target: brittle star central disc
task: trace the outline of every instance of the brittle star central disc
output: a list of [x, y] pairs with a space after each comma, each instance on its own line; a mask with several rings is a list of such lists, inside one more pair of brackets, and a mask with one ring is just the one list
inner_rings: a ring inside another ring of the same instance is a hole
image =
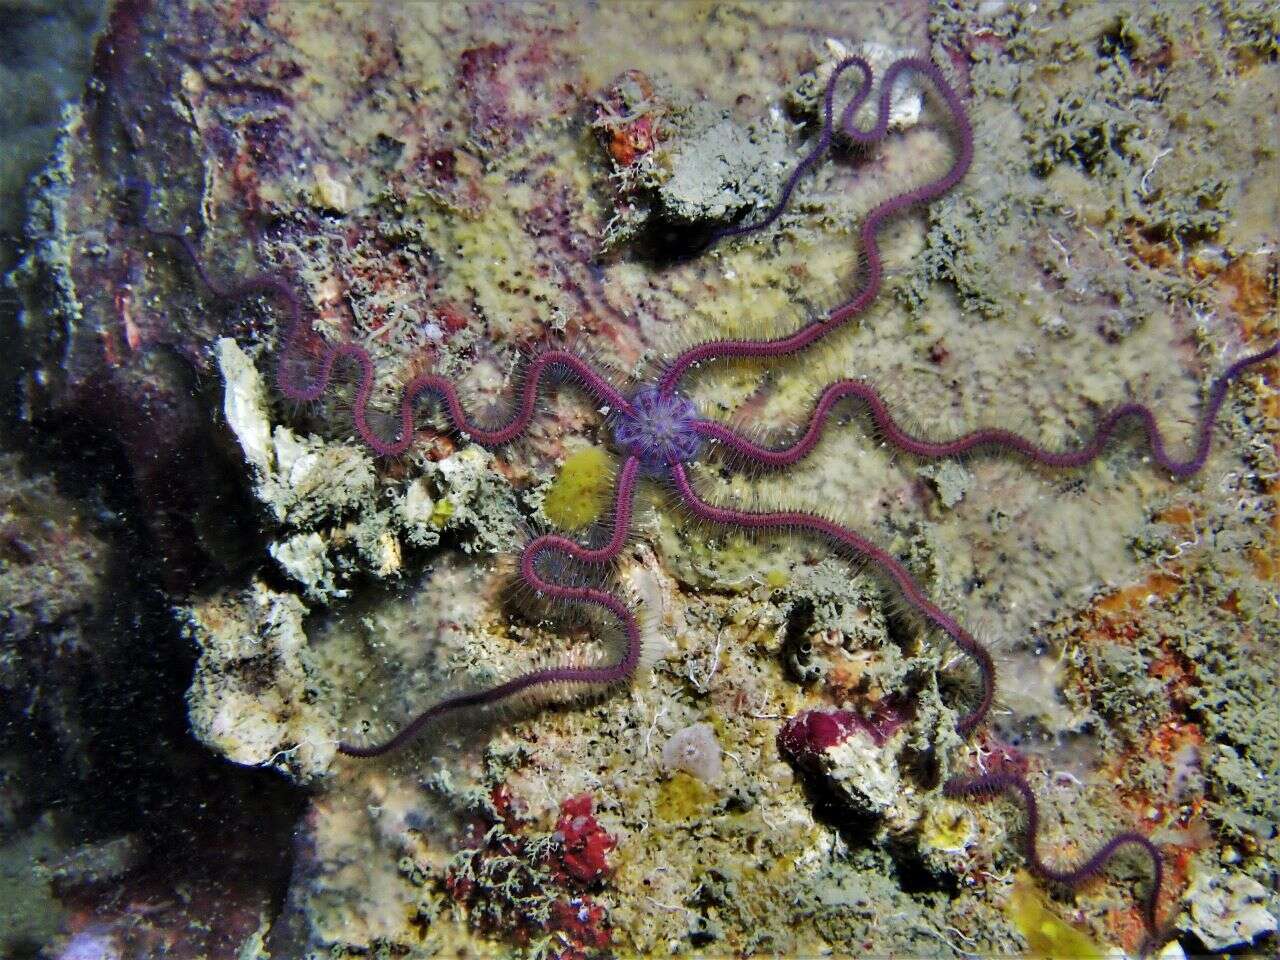
[[668, 464], [686, 462], [696, 459], [701, 450], [703, 442], [694, 425], [699, 419], [696, 407], [685, 397], [675, 392], [664, 392], [655, 386], [638, 390], [630, 399], [631, 412], [618, 414], [613, 426], [613, 439], [620, 452], [637, 458], [648, 472], [659, 471]]

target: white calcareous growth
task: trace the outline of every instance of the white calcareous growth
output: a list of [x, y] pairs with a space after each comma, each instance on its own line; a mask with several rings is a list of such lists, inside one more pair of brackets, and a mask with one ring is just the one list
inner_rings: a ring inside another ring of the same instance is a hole
[[275, 454], [271, 440], [271, 426], [265, 412], [268, 408], [265, 387], [251, 360], [232, 338], [223, 338], [218, 341], [218, 358], [224, 381], [224, 416], [240, 444], [246, 459], [261, 475], [269, 475], [275, 466]]
[[719, 779], [722, 767], [722, 752], [712, 726], [707, 723], [696, 723], [677, 732], [665, 744], [662, 751], [662, 763], [665, 770], [682, 771], [704, 782], [713, 782]]
[[1180, 921], [1180, 927], [1196, 935], [1209, 950], [1218, 951], [1248, 944], [1263, 936], [1277, 931], [1277, 920], [1266, 908], [1268, 893], [1264, 886], [1242, 872], [1208, 870], [1195, 875], [1184, 898], [1187, 908]]
[[198, 647], [199, 656], [186, 702], [192, 731], [202, 743], [233, 762], [244, 765], [275, 767], [304, 782], [326, 776], [337, 746], [336, 710], [322, 660], [312, 647], [304, 629], [307, 608], [295, 595], [275, 591], [259, 580], [243, 591], [224, 591], [205, 598], [184, 610], [188, 634]]

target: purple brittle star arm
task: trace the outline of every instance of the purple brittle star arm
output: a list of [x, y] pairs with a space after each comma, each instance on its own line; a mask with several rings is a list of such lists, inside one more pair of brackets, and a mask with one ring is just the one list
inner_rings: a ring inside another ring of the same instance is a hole
[[626, 542], [630, 529], [634, 499], [634, 493], [640, 470], [640, 460], [633, 455], [626, 459], [620, 472], [615, 500], [610, 539], [599, 548], [585, 547], [566, 537], [554, 534], [543, 535], [531, 540], [522, 552], [522, 576], [525, 561], [536, 562], [537, 556], [550, 551], [558, 551], [566, 554], [581, 562], [595, 566], [606, 564], [618, 556]]
[[599, 588], [558, 584], [545, 579], [537, 569], [538, 558], [550, 550], [562, 551], [586, 563], [605, 563], [617, 556], [625, 542], [630, 522], [639, 465], [637, 458], [628, 458], [621, 471], [615, 502], [612, 533], [608, 542], [601, 548], [586, 548], [563, 537], [548, 535], [532, 540], [521, 554], [519, 572], [522, 581], [541, 595], [560, 602], [598, 606], [613, 616], [623, 628], [624, 652], [615, 663], [598, 666], [571, 666], [549, 667], [525, 673], [493, 687], [446, 697], [418, 715], [389, 739], [373, 745], [339, 744], [339, 753], [358, 758], [372, 758], [390, 753], [409, 742], [428, 724], [441, 716], [468, 707], [496, 705], [526, 691], [542, 686], [605, 686], [624, 681], [632, 675], [639, 664], [642, 651], [641, 631], [634, 615], [616, 594]]
[[1280, 342], [1266, 350], [1244, 357], [1232, 364], [1214, 381], [1203, 409], [1190, 455], [1181, 461], [1170, 454], [1151, 408], [1136, 402], [1119, 405], [1101, 418], [1091, 438], [1073, 450], [1054, 450], [1040, 446], [1012, 431], [994, 428], [977, 429], [950, 440], [932, 441], [913, 436], [897, 423], [877, 389], [865, 381], [843, 380], [829, 385], [820, 396], [803, 435], [786, 447], [771, 447], [755, 443], [729, 427], [713, 421], [699, 420], [693, 427], [699, 434], [718, 442], [746, 464], [775, 468], [790, 466], [806, 457], [816, 447], [834, 406], [847, 397], [855, 397], [865, 405], [878, 432], [888, 444], [906, 453], [925, 458], [957, 457], [983, 447], [1012, 452], [1043, 465], [1058, 468], [1079, 467], [1097, 458], [1125, 420], [1138, 420], [1155, 462], [1175, 477], [1187, 477], [1201, 470], [1209, 454], [1213, 428], [1230, 384], [1248, 369], [1280, 355]]
[[1024, 855], [1032, 872], [1043, 879], [1074, 888], [1100, 873], [1103, 868], [1124, 846], [1140, 847], [1150, 859], [1152, 866], [1152, 884], [1142, 901], [1143, 915], [1149, 932], [1155, 933], [1157, 901], [1163, 882], [1163, 859], [1157, 847], [1148, 837], [1133, 831], [1119, 833], [1112, 837], [1088, 859], [1073, 869], [1058, 869], [1045, 862], [1038, 850], [1039, 814], [1037, 802], [1031, 787], [1023, 777], [1010, 773], [994, 773], [971, 778], [955, 777], [944, 784], [944, 795], [950, 798], [983, 799], [1007, 792], [1019, 793], [1027, 812], [1027, 821], [1021, 844]]
[[404, 453], [413, 442], [416, 403], [423, 395], [438, 397], [454, 429], [482, 446], [491, 447], [508, 443], [523, 433], [533, 418], [542, 379], [556, 367], [565, 371], [598, 402], [624, 410], [630, 409], [626, 399], [582, 359], [568, 351], [550, 350], [535, 355], [524, 369], [516, 407], [505, 424], [493, 426], [483, 425], [467, 417], [453, 382], [437, 374], [422, 374], [404, 386], [398, 408], [398, 429], [394, 439], [385, 439], [368, 423], [368, 406], [374, 387], [373, 360], [363, 347], [349, 341], [328, 347], [320, 363], [320, 372], [311, 387], [291, 391], [282, 387], [287, 396], [297, 400], [313, 399], [323, 393], [332, 379], [334, 366], [341, 359], [351, 360], [360, 372], [352, 407], [356, 430], [364, 442], [379, 455], [394, 456]]
[[758, 530], [803, 530], [820, 536], [874, 564], [892, 579], [904, 599], [931, 623], [950, 637], [977, 665], [981, 678], [981, 694], [977, 705], [957, 721], [957, 731], [966, 735], [981, 723], [990, 709], [994, 698], [995, 667], [988, 651], [953, 618], [931, 601], [900, 561], [889, 553], [851, 530], [816, 515], [801, 511], [753, 512], [713, 505], [702, 499], [693, 487], [683, 464], [677, 463], [671, 466], [671, 475], [683, 503], [695, 517], [721, 525]]
[[869, 65], [862, 58], [850, 57], [837, 64], [825, 88], [823, 103], [823, 124], [817, 141], [811, 150], [797, 165], [784, 184], [780, 198], [768, 214], [757, 222], [727, 227], [712, 233], [708, 245], [713, 245], [723, 239], [750, 234], [766, 229], [776, 222], [788, 206], [793, 193], [800, 180], [828, 150], [834, 138], [833, 107], [835, 88], [842, 74], [850, 67], [857, 67], [862, 74], [862, 82], [858, 90], [842, 111], [840, 127], [847, 126], [853, 114], [865, 101], [871, 89], [872, 73]]
[[[296, 381], [289, 356], [300, 337], [312, 331], [298, 296], [285, 280], [276, 274], [262, 274], [234, 284], [224, 284], [208, 272], [190, 238], [183, 233], [157, 228], [148, 223], [144, 209], [139, 222], [151, 236], [178, 244], [201, 282], [216, 296], [227, 301], [262, 295], [282, 303], [288, 316], [287, 331], [277, 364], [277, 384], [284, 395], [297, 402], [310, 402], [322, 396], [331, 385], [337, 365], [346, 360], [358, 369], [358, 380], [352, 405], [354, 425], [361, 439], [379, 455], [394, 456], [404, 453], [413, 442], [416, 401], [426, 393], [439, 398], [454, 429], [484, 446], [501, 446], [522, 434], [534, 416], [538, 393], [544, 376], [559, 367], [600, 403], [629, 414], [631, 406], [624, 396], [585, 361], [569, 351], [549, 350], [536, 355], [524, 368], [516, 407], [506, 424], [495, 426], [479, 424], [468, 417], [451, 380], [429, 373], [415, 378], [403, 388], [398, 406], [398, 431], [395, 438], [387, 441], [368, 423], [368, 409], [375, 382], [374, 362], [366, 349], [352, 340], [333, 344], [323, 342], [322, 354], [314, 359], [309, 383]], [[150, 192], [144, 185], [144, 199]]]
[[[845, 123], [845, 133], [860, 144], [870, 144], [882, 139], [888, 127], [893, 83], [905, 72], [914, 71], [929, 78], [948, 106], [956, 132], [957, 148], [952, 165], [943, 176], [884, 201], [868, 214], [859, 231], [866, 267], [866, 278], [862, 287], [852, 298], [832, 309], [822, 321], [808, 325], [785, 337], [766, 339], [713, 340], [690, 348], [675, 358], [663, 374], [658, 386], [664, 393], [673, 391], [690, 368], [705, 361], [722, 358], [781, 357], [807, 347], [863, 312], [879, 293], [883, 278], [883, 269], [876, 234], [887, 219], [917, 204], [937, 198], [955, 186], [969, 169], [973, 156], [972, 130], [960, 99], [936, 65], [921, 58], [906, 58], [895, 62], [887, 71], [880, 89], [878, 121], [869, 131], [861, 131], [849, 121]], [[824, 115], [824, 135], [830, 136], [831, 115], [829, 108]], [[834, 71], [828, 86], [828, 101], [837, 75]], [[849, 61], [866, 65], [856, 57]], [[801, 163], [811, 163], [812, 155]], [[844, 111], [851, 118], [852, 110]]]

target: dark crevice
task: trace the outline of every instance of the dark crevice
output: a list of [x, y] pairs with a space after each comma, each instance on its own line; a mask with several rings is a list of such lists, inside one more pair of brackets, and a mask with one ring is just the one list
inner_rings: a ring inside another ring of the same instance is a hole
[[791, 606], [786, 617], [782, 650], [784, 664], [791, 679], [802, 685], [810, 685], [821, 677], [821, 669], [811, 662], [812, 648], [809, 636], [815, 621], [815, 613], [813, 603], [805, 598], [794, 602]]

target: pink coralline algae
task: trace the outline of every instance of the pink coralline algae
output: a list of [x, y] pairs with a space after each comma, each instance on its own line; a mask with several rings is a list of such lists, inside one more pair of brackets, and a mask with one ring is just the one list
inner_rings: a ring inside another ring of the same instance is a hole
[[592, 795], [584, 793], [564, 800], [552, 834], [532, 832], [523, 800], [501, 784], [490, 790], [488, 809], [465, 826], [459, 851], [445, 879], [445, 889], [454, 900], [468, 907], [473, 924], [489, 933], [500, 933], [516, 944], [526, 946], [544, 938], [548, 955], [565, 960], [577, 960], [598, 955], [613, 941], [606, 908], [587, 893], [601, 888], [610, 869], [607, 856], [617, 842], [595, 819]]
[[883, 746], [906, 721], [906, 717], [894, 709], [878, 712], [869, 719], [854, 711], [844, 710], [820, 710], [815, 709], [801, 712], [786, 722], [778, 735], [778, 745], [782, 753], [801, 766], [811, 767], [822, 754], [858, 733], [864, 734], [877, 746]]
[[564, 800], [561, 806], [561, 814], [557, 822], [554, 835], [561, 842], [562, 850], [558, 859], [565, 873], [582, 884], [589, 884], [599, 879], [609, 870], [607, 855], [616, 845], [616, 840], [603, 829], [593, 814], [594, 805], [590, 794], [583, 794]]

